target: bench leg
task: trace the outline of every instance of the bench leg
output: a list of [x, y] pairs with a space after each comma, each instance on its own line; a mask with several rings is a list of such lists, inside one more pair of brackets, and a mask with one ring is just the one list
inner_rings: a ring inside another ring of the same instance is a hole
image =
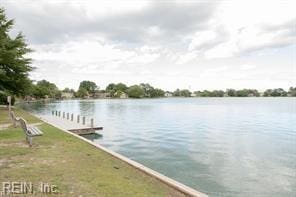
[[27, 142], [28, 142], [30, 147], [32, 146], [32, 137], [27, 136], [27, 138], [26, 136]]
[[32, 146], [32, 142], [33, 138], [31, 137], [29, 137], [29, 142], [30, 148]]
[[13, 127], [16, 128], [17, 127], [16, 120], [14, 118], [10, 117], [11, 120], [13, 124]]
[[14, 119], [13, 124], [14, 128], [18, 127], [17, 126], [16, 121]]

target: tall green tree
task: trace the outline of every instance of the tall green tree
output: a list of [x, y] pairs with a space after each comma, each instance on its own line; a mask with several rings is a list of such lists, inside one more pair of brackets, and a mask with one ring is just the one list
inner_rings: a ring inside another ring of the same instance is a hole
[[119, 97], [122, 93], [126, 93], [128, 88], [125, 84], [121, 83], [117, 83], [117, 84], [112, 83], [110, 84], [106, 87], [106, 90], [109, 94], [110, 92], [111, 97]]
[[190, 97], [191, 96], [191, 92], [189, 90], [185, 89], [181, 90], [180, 91], [180, 96], [183, 97]]
[[144, 96], [147, 97], [151, 97], [151, 94], [154, 89], [150, 84], [146, 83], [141, 83], [140, 86], [144, 91]]
[[24, 95], [28, 92], [30, 85], [31, 87], [31, 82], [28, 77], [29, 72], [33, 70], [33, 68], [31, 65], [31, 59], [24, 56], [28, 53], [32, 51], [31, 50], [26, 43], [23, 35], [20, 33], [13, 39], [9, 34], [9, 32], [12, 28], [14, 24], [14, 20], [8, 20], [5, 14], [5, 10], [2, 8], [0, 8], [0, 91], [6, 92], [10, 94], [17, 95]]
[[38, 98], [45, 98], [47, 96], [51, 98], [59, 98], [61, 97], [61, 93], [57, 87], [54, 83], [51, 83], [45, 80], [40, 80], [42, 81], [38, 81], [36, 85], [33, 85], [33, 89], [32, 91], [34, 96]]
[[151, 98], [164, 97], [165, 93], [163, 90], [156, 88], [154, 89], [152, 89], [150, 93], [150, 96]]
[[82, 81], [80, 84], [79, 89], [84, 89], [90, 94], [94, 94], [96, 90], [98, 87], [95, 82], [89, 81]]
[[173, 92], [173, 94], [174, 96], [179, 97], [190, 97], [191, 96], [191, 92], [187, 89], [181, 89], [183, 90], [177, 89]]
[[180, 89], [176, 89], [173, 93], [174, 94], [172, 95], [177, 97], [181, 96], [180, 93]]
[[264, 92], [264, 96], [267, 97], [271, 97], [269, 96], [274, 97], [282, 97], [280, 96], [284, 97], [287, 96], [287, 92], [281, 88], [276, 88], [278, 89], [268, 89]]
[[224, 95], [224, 91], [222, 90], [215, 90], [211, 92], [211, 96], [214, 97], [223, 97]]
[[145, 92], [141, 86], [137, 85], [132, 85], [134, 86], [130, 86], [127, 91], [128, 96], [131, 98], [140, 98], [144, 97]]
[[76, 94], [77, 97], [82, 98], [89, 96], [88, 91], [84, 88], [79, 88], [79, 89]]
[[235, 97], [236, 95], [236, 90], [232, 89], [227, 89], [226, 92], [229, 97]]
[[289, 92], [289, 96], [291, 96], [296, 97], [296, 86], [295, 88], [291, 87], [290, 86], [289, 90], [288, 94]]

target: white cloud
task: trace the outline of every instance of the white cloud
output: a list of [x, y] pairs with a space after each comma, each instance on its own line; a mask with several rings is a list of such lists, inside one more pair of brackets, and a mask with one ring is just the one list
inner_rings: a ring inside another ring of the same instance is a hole
[[251, 70], [256, 68], [258, 66], [249, 64], [245, 64], [241, 66], [241, 70]]
[[[88, 79], [104, 85], [114, 81], [122, 81], [129, 84], [137, 82], [149, 82], [157, 86], [172, 90], [178, 87], [188, 88], [189, 84], [193, 88], [227, 88], [233, 84], [238, 87], [255, 86], [255, 81], [263, 81], [258, 86], [277, 86], [296, 83], [292, 79], [295, 74], [295, 63], [292, 58], [296, 40], [295, 28], [296, 18], [294, 1], [285, 0], [281, 1], [265, 0], [258, 1], [230, 0], [212, 3], [207, 3], [199, 1], [161, 1], [97, 1], [93, 0], [83, 1], [9, 1], [3, 0], [3, 4], [7, 11], [8, 17], [16, 19], [16, 28], [14, 32], [22, 30], [35, 52], [30, 55], [34, 60], [33, 64], [38, 68], [31, 75], [33, 79], [47, 79], [57, 83], [62, 87], [66, 85], [77, 86], [78, 80]], [[273, 77], [281, 70], [281, 77]], [[287, 75], [290, 80], [282, 81]], [[267, 52], [272, 49], [272, 53]]]
[[236, 52], [237, 54], [238, 50], [235, 42], [231, 40], [231, 41], [223, 43], [220, 44], [210, 49], [205, 52], [205, 58], [211, 59], [214, 58], [223, 58], [232, 57]]
[[198, 52], [196, 51], [190, 51], [190, 52], [182, 54], [180, 54], [177, 61], [175, 62], [178, 64], [185, 64], [191, 61], [192, 61], [197, 58], [197, 56]]
[[206, 57], [211, 58], [228, 57], [240, 55], [243, 53], [266, 49], [267, 48], [275, 48], [290, 45], [296, 41], [296, 35], [291, 31], [294, 31], [291, 23], [291, 27], [287, 26], [279, 27], [270, 31], [266, 31], [266, 28], [263, 26], [254, 25], [242, 28], [232, 35], [232, 37], [226, 42], [216, 46], [206, 52]]
[[217, 36], [216, 32], [212, 31], [203, 31], [201, 32], [197, 32], [191, 42], [189, 46], [189, 50], [192, 50], [196, 48], [201, 48], [206, 45], [211, 44], [217, 37]]
[[[216, 17], [213, 23], [222, 27], [224, 27], [224, 31], [228, 33], [228, 39], [225, 39], [224, 42], [219, 42], [211, 48], [205, 52], [205, 58], [222, 58], [227, 57], [240, 56], [246, 53], [263, 50], [267, 48], [274, 48], [292, 45], [292, 44], [296, 42], [295, 25], [296, 21], [296, 15], [294, 9], [292, 8], [296, 6], [295, 1], [239, 1], [229, 1], [226, 3], [221, 4], [216, 13]], [[207, 32], [209, 33], [204, 38], [192, 43], [198, 43], [201, 45], [205, 42], [213, 41], [219, 37], [223, 38], [226, 35], [216, 33], [216, 37], [214, 33]]]
[[213, 77], [222, 76], [222, 72], [223, 73], [229, 69], [229, 67], [227, 66], [223, 66], [216, 68], [212, 68], [204, 70], [200, 75], [200, 76], [204, 78]]
[[72, 42], [62, 43], [59, 45], [55, 45], [55, 47], [50, 47], [53, 45], [38, 45], [34, 47], [35, 52], [31, 56], [34, 60], [51, 61], [59, 61], [63, 63], [69, 64], [74, 66], [85, 65], [89, 64], [93, 62], [101, 63], [120, 62], [131, 61], [131, 58], [136, 58], [134, 57], [138, 55], [133, 51], [126, 51], [116, 48], [116, 46], [111, 44], [104, 44], [97, 42], [95, 38], [85, 38], [78, 41]]

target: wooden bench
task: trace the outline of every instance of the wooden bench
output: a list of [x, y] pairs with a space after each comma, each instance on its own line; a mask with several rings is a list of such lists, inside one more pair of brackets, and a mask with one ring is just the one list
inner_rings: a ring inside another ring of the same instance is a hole
[[26, 136], [26, 139], [30, 146], [31, 148], [32, 144], [33, 137], [39, 136], [43, 135], [43, 132], [38, 129], [38, 128], [33, 126], [29, 126], [26, 121], [26, 120], [22, 119], [24, 118], [19, 118], [19, 120], [18, 121]]

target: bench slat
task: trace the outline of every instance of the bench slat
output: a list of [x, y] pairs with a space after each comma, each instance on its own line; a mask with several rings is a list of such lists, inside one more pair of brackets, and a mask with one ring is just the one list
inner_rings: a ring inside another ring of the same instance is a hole
[[35, 131], [30, 127], [27, 127], [27, 129], [29, 133], [29, 134], [34, 135], [36, 135]]
[[41, 135], [41, 133], [34, 129], [32, 129], [32, 130], [35, 136], [36, 135]]
[[35, 136], [36, 136], [44, 134], [37, 128], [35, 127], [30, 126], [32, 127], [28, 127], [28, 129], [34, 137]]
[[31, 132], [31, 133], [36, 134], [37, 134], [36, 129], [35, 131], [34, 127], [30, 126], [29, 129]]
[[43, 133], [40, 129], [36, 127], [32, 127], [35, 131], [37, 133], [40, 135], [44, 134]]

